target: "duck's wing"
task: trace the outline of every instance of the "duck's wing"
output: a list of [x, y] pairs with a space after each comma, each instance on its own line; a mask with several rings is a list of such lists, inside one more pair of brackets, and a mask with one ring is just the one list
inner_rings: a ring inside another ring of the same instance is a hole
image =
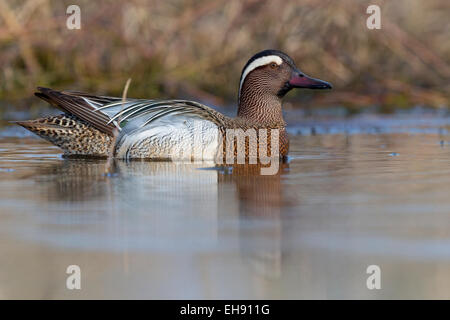
[[144, 129], [153, 125], [157, 120], [170, 117], [174, 121], [182, 121], [188, 118], [194, 118], [211, 122], [220, 127], [224, 127], [227, 117], [215, 110], [198, 102], [186, 100], [141, 100], [140, 99], [124, 104], [111, 103], [103, 106], [97, 110], [109, 115], [110, 118], [109, 123], [116, 123], [127, 132], [133, 131], [137, 129]]
[[[97, 99], [87, 98], [81, 94], [74, 92], [62, 92], [47, 88], [38, 87], [35, 93], [36, 96], [44, 100], [68, 114], [73, 115], [87, 122], [99, 130], [107, 134], [112, 136], [115, 129], [119, 126], [115, 123], [109, 123], [110, 117], [105, 113], [97, 111], [96, 109], [106, 103], [112, 103], [116, 101], [114, 97], [108, 97], [108, 100], [104, 99], [101, 103]], [[106, 98], [105, 96], [100, 98]]]
[[223, 127], [228, 118], [215, 110], [207, 106], [197, 102], [186, 100], [158, 100], [132, 99], [128, 98], [124, 101], [119, 97], [96, 96], [80, 92], [70, 91], [58, 91], [47, 88], [39, 88], [35, 95], [45, 100], [56, 107], [67, 113], [86, 121], [102, 132], [112, 135], [117, 128], [120, 132], [124, 127], [128, 131], [151, 125], [156, 120], [169, 116], [180, 116], [197, 118], [213, 122], [218, 126]]

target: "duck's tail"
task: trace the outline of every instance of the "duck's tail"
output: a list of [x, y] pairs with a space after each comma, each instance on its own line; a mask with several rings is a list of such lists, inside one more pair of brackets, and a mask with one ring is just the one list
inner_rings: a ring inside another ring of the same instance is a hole
[[107, 157], [110, 151], [111, 144], [113, 139], [112, 136], [98, 130], [88, 123], [72, 115], [63, 115], [53, 116], [25, 121], [17, 121], [16, 123], [20, 125], [62, 149], [66, 155], [94, 156], [97, 157]]

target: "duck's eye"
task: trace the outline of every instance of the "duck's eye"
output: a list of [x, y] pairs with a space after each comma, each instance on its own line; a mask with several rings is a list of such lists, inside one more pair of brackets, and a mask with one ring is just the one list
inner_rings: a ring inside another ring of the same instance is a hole
[[278, 67], [278, 65], [274, 62], [273, 61], [270, 65], [271, 68], [274, 69]]

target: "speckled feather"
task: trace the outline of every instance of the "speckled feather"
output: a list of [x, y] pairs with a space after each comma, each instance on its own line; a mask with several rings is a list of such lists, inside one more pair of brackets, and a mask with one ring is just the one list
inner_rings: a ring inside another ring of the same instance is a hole
[[71, 115], [58, 115], [34, 120], [24, 121], [19, 121], [16, 123], [27, 129], [62, 149], [66, 155], [84, 155], [102, 157], [106, 157], [112, 141], [112, 136], [106, 134], [100, 131], [85, 121], [81, 120], [75, 116]]

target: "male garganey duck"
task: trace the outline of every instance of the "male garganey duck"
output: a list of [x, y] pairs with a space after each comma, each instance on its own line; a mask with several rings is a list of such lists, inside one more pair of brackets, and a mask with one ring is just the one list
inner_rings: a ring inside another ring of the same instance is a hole
[[[111, 154], [118, 158], [180, 159], [212, 160], [223, 154], [222, 138], [229, 129], [242, 129], [241, 132], [251, 129], [266, 129], [271, 137], [274, 128], [279, 138], [278, 156], [284, 157], [288, 154], [289, 142], [282, 113], [282, 97], [293, 88], [327, 89], [332, 87], [330, 83], [309, 77], [297, 69], [292, 59], [284, 53], [276, 50], [265, 50], [254, 55], [246, 64], [241, 74], [239, 88], [237, 117], [230, 118], [209, 107], [197, 102], [185, 100], [153, 100], [139, 99], [99, 96], [79, 92], [67, 91], [61, 92], [47, 88], [39, 88], [35, 95], [64, 111], [64, 114], [27, 121], [16, 122], [62, 149], [66, 155], [96, 156], [105, 157]], [[245, 148], [248, 153], [248, 140]]]

